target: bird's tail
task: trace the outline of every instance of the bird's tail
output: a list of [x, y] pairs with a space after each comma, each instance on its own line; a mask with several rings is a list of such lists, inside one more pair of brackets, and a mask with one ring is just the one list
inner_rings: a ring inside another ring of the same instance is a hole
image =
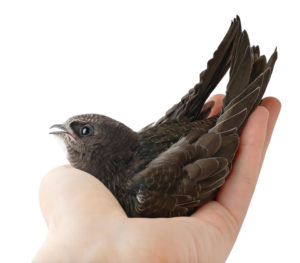
[[276, 49], [268, 61], [264, 55], [260, 56], [260, 51], [258, 46], [250, 46], [248, 35], [246, 31], [243, 31], [239, 38], [231, 63], [230, 76], [226, 91], [226, 95], [223, 100], [223, 108], [215, 126], [209, 131], [214, 132], [224, 132], [235, 129], [239, 133], [250, 115], [259, 104], [263, 96], [271, 76], [277, 57], [277, 51]]

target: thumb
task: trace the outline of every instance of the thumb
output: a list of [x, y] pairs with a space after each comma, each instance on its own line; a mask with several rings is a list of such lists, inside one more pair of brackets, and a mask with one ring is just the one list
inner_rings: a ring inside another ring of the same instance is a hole
[[105, 215], [105, 217], [109, 216], [116, 218], [116, 215], [126, 217], [125, 213], [118, 202], [111, 193], [99, 180], [87, 173], [69, 166], [62, 166], [54, 169], [47, 173], [43, 179], [40, 186], [40, 204], [43, 215], [49, 228], [57, 226], [66, 220], [79, 221], [85, 218], [89, 218], [97, 216], [101, 217]]

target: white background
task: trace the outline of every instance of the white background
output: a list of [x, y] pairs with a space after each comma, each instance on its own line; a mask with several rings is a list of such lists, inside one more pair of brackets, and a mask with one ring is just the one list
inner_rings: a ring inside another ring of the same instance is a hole
[[[299, 163], [299, 68], [300, 26], [299, 9], [293, 1], [201, 1], [44, 1], [10, 1], [0, 1], [0, 160], [1, 164], [0, 203], [0, 262], [30, 262], [46, 235], [47, 229], [39, 210], [38, 195], [39, 184], [44, 174], [50, 169], [66, 162], [64, 154], [48, 131], [51, 124], [58, 123], [75, 114], [93, 112], [105, 114], [118, 120], [137, 130], [157, 119], [186, 93], [198, 80], [200, 71], [205, 69], [207, 61], [223, 37], [235, 15], [240, 14], [243, 26], [248, 32], [252, 44], [259, 44], [262, 52], [269, 57], [277, 45], [279, 57], [266, 95], [277, 96], [282, 102], [282, 110], [248, 215], [228, 262], [300, 262], [299, 249], [300, 242], [299, 187], [300, 180]], [[222, 82], [216, 93], [224, 92], [226, 83]]]

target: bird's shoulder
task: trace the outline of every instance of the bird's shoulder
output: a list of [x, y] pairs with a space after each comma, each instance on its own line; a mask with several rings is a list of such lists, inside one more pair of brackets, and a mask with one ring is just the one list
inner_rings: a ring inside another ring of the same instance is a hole
[[194, 132], [196, 130], [201, 130], [205, 133], [206, 132], [215, 125], [217, 117], [216, 116], [211, 118], [203, 120], [195, 121], [189, 121], [188, 119], [182, 120], [169, 120], [165, 122], [154, 125], [148, 126], [138, 133], [139, 142], [143, 145], [148, 143], [153, 144], [171, 143], [171, 144], [176, 142], [181, 138], [189, 134]]
[[143, 165], [139, 167], [141, 167], [156, 158], [160, 154], [169, 149], [173, 144], [177, 142], [182, 138], [186, 136], [200, 136], [208, 132], [209, 129], [215, 125], [217, 117], [213, 117], [208, 119], [197, 121], [192, 122], [188, 120], [169, 120], [165, 122], [154, 125], [148, 126], [138, 133], [138, 143], [139, 145], [136, 153], [137, 157]]

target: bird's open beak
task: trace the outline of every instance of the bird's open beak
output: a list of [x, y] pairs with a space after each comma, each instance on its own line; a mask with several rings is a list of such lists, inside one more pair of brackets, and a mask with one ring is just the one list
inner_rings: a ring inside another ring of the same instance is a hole
[[55, 124], [50, 127], [50, 129], [55, 128], [59, 130], [51, 131], [50, 134], [58, 135], [63, 134], [64, 134], [68, 135], [73, 141], [77, 141], [77, 139], [75, 135], [74, 136], [73, 132], [68, 130], [65, 126], [66, 125], [60, 124]]
[[63, 134], [68, 133], [67, 129], [66, 129], [65, 125], [61, 124], [57, 124], [53, 125], [49, 128], [51, 129], [56, 128], [60, 130], [51, 131], [50, 134]]

